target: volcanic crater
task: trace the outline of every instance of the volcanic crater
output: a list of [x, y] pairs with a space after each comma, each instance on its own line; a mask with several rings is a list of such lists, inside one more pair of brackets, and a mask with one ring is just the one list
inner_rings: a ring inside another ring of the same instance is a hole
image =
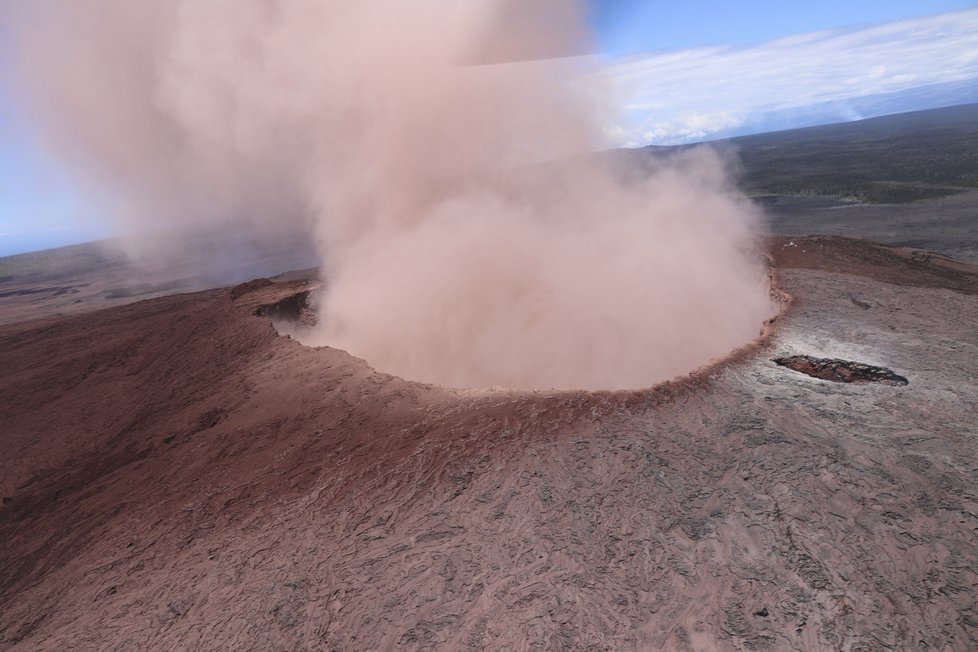
[[[294, 293], [280, 298], [271, 303], [258, 306], [253, 313], [257, 316], [267, 318], [279, 335], [312, 348], [319, 346], [307, 344], [320, 319], [315, 306], [317, 293], [323, 286], [317, 282], [310, 282]], [[708, 369], [720, 366], [753, 350], [768, 339], [779, 316], [784, 313], [792, 297], [777, 286], [773, 269], [768, 275], [772, 308], [776, 310], [775, 314], [758, 325], [758, 337], [736, 349], [711, 360], [706, 364], [689, 371], [689, 375], [706, 373]], [[233, 288], [231, 294], [233, 298], [273, 284], [266, 279], [256, 279]], [[493, 388], [509, 391], [527, 389], [516, 386]], [[658, 384], [651, 377], [647, 386]], [[630, 391], [615, 388], [607, 391]], [[464, 391], [477, 388], [456, 388]], [[569, 388], [554, 388], [560, 390]]]
[[[313, 281], [258, 281], [233, 289], [169, 296], [102, 310], [0, 326], [2, 455], [0, 465], [0, 647], [7, 649], [605, 649], [971, 649], [978, 645], [978, 553], [974, 545], [978, 503], [973, 417], [977, 412], [978, 270], [972, 265], [843, 238], [793, 238], [768, 243], [780, 287], [795, 297], [768, 336], [713, 366], [651, 388], [615, 392], [492, 390], [459, 391], [401, 380], [330, 347], [310, 348], [277, 334], [269, 320], [302, 315]], [[913, 379], [907, 386], [816, 382], [770, 360], [797, 355], [878, 362]]]

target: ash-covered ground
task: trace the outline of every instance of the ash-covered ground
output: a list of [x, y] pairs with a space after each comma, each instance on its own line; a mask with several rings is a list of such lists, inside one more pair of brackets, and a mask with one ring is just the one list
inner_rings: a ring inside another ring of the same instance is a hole
[[[16, 650], [100, 649], [376, 650], [381, 649], [781, 650], [974, 649], [978, 646], [976, 595], [978, 500], [976, 461], [978, 268], [940, 256], [831, 237], [783, 238], [769, 242], [779, 286], [791, 299], [765, 339], [706, 369], [651, 389], [609, 393], [490, 390], [458, 392], [386, 376], [339, 350], [307, 347], [277, 334], [263, 308], [310, 289], [305, 281], [265, 283], [155, 299], [73, 316], [47, 318], [0, 326], [0, 490], [0, 648]], [[799, 354], [890, 369], [908, 384], [851, 384], [813, 378], [772, 361]]]

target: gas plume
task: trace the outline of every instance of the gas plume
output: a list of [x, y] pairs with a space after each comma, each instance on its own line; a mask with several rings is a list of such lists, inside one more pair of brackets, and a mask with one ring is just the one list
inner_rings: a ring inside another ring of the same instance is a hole
[[722, 161], [708, 150], [694, 150], [649, 164], [641, 173], [621, 168], [613, 157], [591, 154], [603, 147], [601, 123], [611, 114], [591, 80], [599, 79], [593, 59], [573, 55], [589, 49], [583, 6], [571, 1], [404, 0], [15, 0], [2, 10], [28, 106], [47, 142], [129, 232], [166, 230], [175, 236], [142, 241], [141, 256], [180, 244], [181, 235], [202, 227], [307, 233], [319, 250], [326, 290], [318, 297], [319, 325], [303, 341], [346, 349], [384, 372], [454, 386], [570, 387], [600, 389], [641, 387], [688, 371], [754, 338], [771, 311], [765, 279], [751, 252], [759, 215], [732, 187]]

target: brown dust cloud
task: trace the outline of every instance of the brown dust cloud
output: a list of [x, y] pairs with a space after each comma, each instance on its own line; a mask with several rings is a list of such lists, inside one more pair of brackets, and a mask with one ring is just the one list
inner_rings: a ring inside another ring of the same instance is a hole
[[320, 323], [300, 336], [304, 343], [342, 348], [384, 371], [415, 380], [466, 388], [490, 386], [603, 389], [643, 387], [691, 370], [755, 338], [772, 311], [765, 274], [753, 252], [762, 219], [749, 201], [737, 192], [722, 159], [704, 147], [651, 162], [639, 173], [596, 151], [607, 148], [602, 127], [615, 118], [614, 103], [591, 47], [584, 6], [572, 1], [421, 0], [13, 0], [0, 7], [11, 77], [41, 142], [70, 172], [75, 182], [117, 223], [134, 258], [166, 256], [202, 227], [229, 232], [302, 233], [315, 243], [325, 284], [316, 302]]

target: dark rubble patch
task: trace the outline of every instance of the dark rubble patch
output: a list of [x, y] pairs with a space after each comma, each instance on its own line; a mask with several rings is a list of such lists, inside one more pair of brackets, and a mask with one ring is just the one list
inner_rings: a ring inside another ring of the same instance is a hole
[[275, 322], [283, 322], [296, 323], [308, 326], [314, 325], [317, 321], [315, 312], [311, 305], [311, 291], [302, 291], [274, 303], [261, 306], [256, 310], [256, 315], [266, 317]]
[[824, 380], [841, 383], [864, 384], [874, 383], [898, 386], [908, 385], [908, 379], [895, 373], [890, 369], [853, 361], [840, 359], [820, 358], [803, 355], [776, 358], [772, 360], [777, 364], [810, 376]]

